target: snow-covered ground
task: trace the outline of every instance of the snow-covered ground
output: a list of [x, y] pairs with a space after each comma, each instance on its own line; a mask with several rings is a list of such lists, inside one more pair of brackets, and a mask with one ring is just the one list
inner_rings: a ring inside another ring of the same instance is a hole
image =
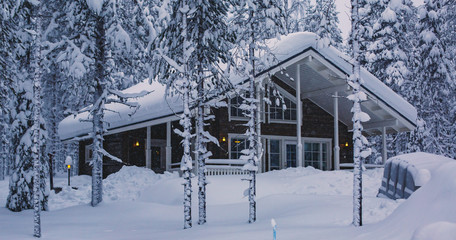
[[[363, 190], [364, 196], [363, 209], [364, 227], [356, 228], [351, 225], [352, 217], [352, 171], [335, 171], [325, 172], [309, 168], [296, 168], [258, 174], [257, 199], [258, 214], [256, 223], [248, 224], [248, 199], [242, 196], [248, 182], [241, 181], [242, 176], [209, 176], [208, 194], [208, 223], [202, 226], [197, 225], [197, 180], [193, 178], [193, 229], [183, 230], [183, 193], [182, 180], [175, 174], [156, 174], [147, 169], [135, 167], [126, 167], [104, 180], [104, 202], [94, 208], [90, 206], [90, 190], [91, 178], [87, 176], [76, 176], [71, 179], [72, 186], [78, 187], [78, 191], [67, 187], [58, 194], [51, 193], [49, 204], [50, 211], [42, 212], [42, 225], [43, 239], [272, 239], [271, 218], [277, 222], [277, 239], [412, 239], [453, 239], [456, 227], [456, 206], [453, 202], [456, 198], [456, 162], [447, 164], [436, 170], [436, 176], [432, 176], [430, 181], [407, 200], [393, 200], [375, 197], [381, 182], [383, 169], [366, 170], [363, 177]], [[14, 213], [3, 207], [0, 210], [0, 239], [33, 239], [33, 214], [32, 210]], [[4, 207], [8, 191], [8, 181], [0, 181], [0, 205]], [[56, 178], [56, 186], [66, 186], [66, 177]]]

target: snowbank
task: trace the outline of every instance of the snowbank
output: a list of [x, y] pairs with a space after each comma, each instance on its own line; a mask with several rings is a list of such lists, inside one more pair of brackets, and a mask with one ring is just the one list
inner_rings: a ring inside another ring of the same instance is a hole
[[455, 223], [443, 222], [437, 222], [425, 226], [421, 228], [417, 229], [412, 238], [412, 240], [454, 240], [456, 237], [456, 225]]
[[[134, 166], [125, 166], [119, 171], [110, 175], [105, 179], [103, 181], [103, 201], [107, 202], [120, 201], [135, 201], [139, 199], [142, 194], [146, 194], [147, 188], [167, 179], [179, 179], [178, 173], [172, 174], [168, 172], [164, 174], [155, 174], [152, 170]], [[75, 176], [71, 178], [71, 187], [68, 187], [65, 178], [56, 180], [55, 186], [59, 187], [63, 186], [62, 191], [57, 194], [52, 190], [49, 200], [50, 211], [79, 205], [88, 204], [91, 202], [91, 177], [86, 175], [82, 175], [80, 176]], [[159, 195], [156, 191], [152, 194]], [[78, 188], [74, 190], [72, 187]]]
[[[374, 197], [381, 181], [382, 169], [366, 170], [363, 175], [363, 227], [356, 228], [351, 225], [352, 217], [352, 197], [353, 173], [347, 170], [326, 172], [310, 168], [294, 168], [258, 174], [257, 183], [257, 205], [258, 209], [257, 222], [253, 224], [248, 224], [248, 199], [243, 197], [243, 192], [249, 183], [241, 180], [243, 176], [208, 176], [210, 183], [207, 187], [208, 212], [208, 223], [201, 226], [196, 224], [198, 214], [197, 210], [197, 179], [193, 178], [193, 212], [194, 225], [192, 229], [183, 230], [183, 194], [182, 179], [172, 174], [155, 174], [151, 170], [135, 167], [126, 167], [104, 180], [105, 202], [94, 208], [89, 205], [90, 199], [90, 177], [84, 176], [72, 177], [72, 184], [80, 190], [65, 189], [60, 193], [51, 195], [49, 205], [52, 211], [42, 212], [43, 235], [42, 239], [152, 239], [196, 239], [200, 240], [225, 239], [272, 239], [271, 218], [277, 223], [277, 239], [369, 240], [376, 239], [403, 240], [444, 239], [455, 236], [456, 210], [454, 202], [456, 198], [456, 161], [450, 161], [430, 171], [433, 176], [407, 200], [394, 200]], [[9, 226], [0, 230], [0, 239], [33, 239], [33, 210], [14, 213], [3, 207], [0, 211], [0, 226]], [[0, 182], [0, 197], [6, 198], [8, 190], [7, 180]], [[56, 178], [56, 186], [65, 186], [66, 178]], [[417, 154], [424, 158], [426, 154]]]

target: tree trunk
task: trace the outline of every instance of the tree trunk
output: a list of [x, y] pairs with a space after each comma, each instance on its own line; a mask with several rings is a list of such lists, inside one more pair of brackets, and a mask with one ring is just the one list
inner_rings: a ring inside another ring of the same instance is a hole
[[42, 182], [41, 175], [42, 168], [40, 160], [40, 151], [41, 145], [40, 138], [41, 102], [41, 70], [40, 66], [41, 54], [41, 33], [40, 35], [41, 26], [40, 5], [37, 5], [35, 10], [36, 14], [32, 19], [32, 23], [34, 26], [35, 34], [33, 37], [34, 41], [32, 50], [33, 54], [32, 65], [34, 69], [33, 82], [33, 90], [34, 94], [33, 103], [33, 108], [32, 145], [31, 147], [33, 163], [33, 195], [34, 217], [34, 237], [41, 238], [41, 226], [40, 215], [41, 207], [40, 202], [42, 190], [41, 185]]
[[353, 59], [353, 74], [350, 80], [352, 82], [351, 86], [353, 87], [353, 106], [352, 111], [354, 116], [353, 119], [353, 152], [354, 158], [353, 199], [353, 226], [362, 226], [362, 162], [361, 158], [362, 142], [361, 138], [362, 136], [362, 126], [359, 117], [354, 117], [361, 113], [360, 98], [360, 73], [359, 50], [359, 28], [358, 24], [359, 20], [357, 0], [351, 0], [352, 6], [352, 31]]
[[93, 122], [93, 141], [92, 146], [93, 150], [92, 169], [92, 196], [91, 205], [95, 206], [102, 202], [103, 188], [102, 182], [103, 172], [103, 156], [102, 152], [103, 146], [103, 138], [104, 128], [103, 124], [104, 112], [104, 105], [105, 99], [103, 92], [103, 84], [105, 76], [105, 69], [106, 65], [105, 50], [106, 39], [104, 18], [101, 16], [96, 16], [96, 32], [97, 36], [96, 45], [97, 48], [95, 68], [95, 79], [97, 83], [95, 88], [93, 108], [92, 112]]
[[[206, 184], [207, 186], [206, 177], [206, 169], [205, 162], [207, 154], [207, 145], [205, 141], [204, 132], [204, 123], [205, 115], [204, 108], [203, 99], [199, 99], [198, 102], [197, 128], [197, 145], [198, 151], [197, 149], [198, 157], [198, 185], [199, 189], [198, 193], [199, 201], [199, 219], [198, 224], [202, 225], [202, 224], [206, 223]], [[201, 75], [199, 75], [200, 78], [198, 88], [198, 94], [205, 96], [204, 91], [204, 83], [202, 79]], [[199, 74], [203, 74], [201, 70]]]
[[190, 73], [188, 67], [187, 62], [190, 56], [187, 54], [189, 53], [187, 48], [192, 44], [188, 41], [187, 30], [187, 12], [182, 11], [188, 8], [186, 1], [182, 1], [181, 5], [182, 23], [182, 36], [184, 40], [183, 47], [183, 59], [184, 73], [180, 73], [183, 75], [182, 84], [181, 88], [183, 97], [183, 114], [181, 118], [180, 123], [183, 127], [183, 143], [184, 151], [181, 163], [181, 169], [183, 173], [184, 184], [184, 229], [192, 228], [191, 203], [192, 191], [191, 180], [192, 161], [190, 149], [191, 139], [191, 122], [190, 99], [190, 95], [191, 85], [188, 78], [193, 76]]

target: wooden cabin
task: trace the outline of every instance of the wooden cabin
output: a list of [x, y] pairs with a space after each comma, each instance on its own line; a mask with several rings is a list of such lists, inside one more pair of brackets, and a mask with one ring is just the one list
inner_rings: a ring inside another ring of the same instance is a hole
[[[333, 170], [353, 163], [352, 142], [352, 102], [346, 98], [352, 91], [346, 80], [352, 71], [352, 66], [348, 57], [333, 47], [318, 48], [318, 37], [312, 33], [294, 33], [268, 43], [277, 59], [276, 63], [257, 74], [257, 79], [264, 79], [265, 88], [273, 88], [279, 91], [285, 102], [286, 110], [276, 104], [266, 104], [263, 98], [270, 98], [275, 103], [274, 96], [261, 95], [261, 138], [264, 148], [259, 171], [263, 172], [291, 167], [312, 167], [323, 170]], [[165, 87], [156, 82], [150, 83], [146, 81], [123, 91], [127, 94], [151, 89], [152, 93], [137, 100], [141, 107], [130, 117], [132, 110], [125, 106], [113, 104], [107, 106], [117, 112], [106, 112], [105, 119], [108, 123], [104, 146], [109, 153], [121, 159], [123, 164], [108, 159], [104, 160], [104, 176], [117, 171], [124, 165], [134, 165], [149, 168], [159, 173], [166, 171], [179, 171], [182, 154], [181, 139], [172, 129], [180, 128], [178, 122], [179, 116], [182, 111], [182, 102], [178, 96], [169, 97], [165, 96]], [[371, 120], [363, 124], [363, 135], [383, 135], [383, 145], [382, 156], [386, 160], [386, 134], [413, 130], [416, 126], [416, 109], [366, 70], [361, 69], [362, 89], [368, 96], [368, 100], [362, 103], [362, 110], [370, 115]], [[211, 134], [219, 140], [220, 146], [212, 144], [208, 148], [214, 155], [207, 161], [208, 175], [243, 174], [242, 167], [243, 163], [239, 158], [241, 152], [247, 145], [244, 123], [247, 121], [239, 107], [241, 100], [233, 91], [228, 98], [210, 101], [226, 101], [228, 106], [208, 109], [215, 117], [208, 129]], [[59, 135], [63, 141], [79, 141], [79, 174], [90, 174], [91, 147], [88, 135], [92, 128], [91, 123], [78, 120], [87, 118], [87, 112], [74, 116], [69, 116], [59, 124]], [[231, 80], [234, 85], [245, 84], [245, 77], [233, 75]]]

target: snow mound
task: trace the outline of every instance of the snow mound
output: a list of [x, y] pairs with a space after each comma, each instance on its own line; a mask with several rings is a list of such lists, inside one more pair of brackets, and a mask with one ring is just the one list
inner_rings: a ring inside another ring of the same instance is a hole
[[[103, 201], [107, 202], [120, 201], [137, 201], [143, 194], [147, 193], [149, 187], [156, 184], [158, 182], [168, 179], [179, 179], [178, 173], [174, 174], [167, 172], [163, 174], [157, 174], [149, 169], [133, 166], [125, 166], [118, 172], [110, 175], [105, 179], [103, 181]], [[66, 178], [58, 179], [57, 180], [56, 186], [63, 186], [62, 191], [56, 194], [53, 190], [51, 193], [49, 199], [49, 208], [51, 211], [74, 206], [88, 204], [91, 202], [91, 176], [83, 175], [71, 177], [71, 187], [67, 186]], [[78, 188], [74, 190], [72, 187]], [[153, 193], [157, 195], [157, 191]]]
[[120, 171], [114, 174], [109, 175], [103, 182], [103, 189], [104, 199], [108, 201], [115, 201], [120, 200], [135, 201], [140, 197], [143, 190], [151, 185], [162, 179], [172, 178], [176, 178], [179, 176], [177, 174], [173, 174], [166, 172], [163, 174], [155, 174], [152, 170], [140, 167], [132, 166], [123, 166]]
[[454, 162], [454, 160], [443, 156], [428, 153], [420, 152], [406, 154], [393, 157], [387, 161], [397, 161], [404, 162], [408, 164], [413, 166], [417, 170], [411, 172], [417, 186], [422, 186], [428, 182], [435, 173], [436, 170], [442, 165], [449, 162]]
[[276, 175], [274, 176], [283, 177], [291, 177], [304, 176], [308, 176], [320, 173], [323, 171], [314, 168], [310, 166], [308, 167], [303, 167], [289, 168], [280, 170], [276, 170], [264, 173], [263, 172], [263, 176]]
[[456, 223], [445, 222], [441, 221], [443, 222], [438, 222], [430, 224], [418, 229], [415, 232], [412, 238], [412, 240], [454, 240], [456, 235]]
[[[456, 207], [453, 200], [456, 199], [456, 161], [449, 159], [452, 161], [447, 161], [439, 166], [430, 170], [432, 176], [428, 182], [416, 191], [393, 212], [388, 218], [372, 227], [368, 237], [383, 236], [382, 239], [410, 239], [413, 235], [415, 240], [428, 239], [445, 239], [446, 234], [453, 233], [449, 239], [455, 239], [456, 234], [454, 234], [455, 226], [437, 222], [449, 222], [456, 223]], [[431, 156], [436, 159], [448, 159], [444, 157], [422, 153], [418, 153], [416, 159], [423, 159]], [[442, 238], [437, 237], [437, 231], [442, 228]], [[425, 238], [430, 233], [436, 234], [435, 238]], [[388, 229], [386, 233], [384, 229]]]

